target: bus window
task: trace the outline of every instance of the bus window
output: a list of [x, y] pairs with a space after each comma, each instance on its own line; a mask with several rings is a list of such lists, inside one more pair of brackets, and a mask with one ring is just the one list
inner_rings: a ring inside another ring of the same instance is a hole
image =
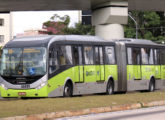
[[127, 60], [129, 61], [127, 61], [130, 66], [132, 63], [132, 48], [127, 48]]
[[57, 55], [57, 51], [55, 49], [51, 49], [49, 53], [49, 67], [50, 65], [49, 70], [50, 74], [54, 72], [54, 71], [58, 69], [58, 64]]
[[2, 48], [0, 48], [0, 62], [1, 64], [1, 60], [2, 52]]
[[153, 65], [154, 64], [153, 53], [153, 49], [149, 49], [149, 64]]
[[106, 48], [105, 46], [105, 52], [106, 62], [105, 60], [106, 64], [115, 64], [115, 58], [114, 47], [107, 46]]
[[90, 64], [88, 65], [93, 64], [94, 64], [93, 52], [93, 48], [90, 46], [86, 47], [84, 47], [84, 52], [85, 64]]
[[72, 55], [71, 46], [67, 45], [68, 46], [62, 46], [60, 47], [59, 56], [60, 65], [72, 65], [73, 64], [72, 59]]
[[100, 64], [99, 59], [99, 48], [97, 47], [95, 47], [95, 64], [98, 64], [96, 65]]
[[148, 54], [147, 50], [149, 49], [145, 48], [141, 48], [142, 61], [142, 64], [148, 64]]
[[82, 65], [82, 48], [79, 46], [73, 46], [73, 51], [74, 59], [73, 57], [74, 61], [74, 64], [77, 65]]
[[140, 65], [140, 48], [132, 48], [132, 56], [133, 64], [136, 65]]
[[82, 59], [82, 47], [79, 46], [78, 48], [79, 60], [79, 64], [82, 65], [83, 64]]
[[101, 47], [95, 47], [95, 62], [97, 65], [101, 64], [99, 65], [104, 64], [103, 61], [103, 48]]
[[161, 65], [165, 65], [165, 49], [161, 49]]
[[100, 59], [100, 64], [104, 64], [103, 59], [103, 48], [101, 47], [99, 47], [99, 51]]
[[156, 65], [160, 65], [160, 50], [156, 49], [154, 51], [154, 60]]
[[149, 64], [154, 64], [153, 59], [153, 50], [148, 48], [141, 48], [142, 60], [142, 64], [146, 65]]

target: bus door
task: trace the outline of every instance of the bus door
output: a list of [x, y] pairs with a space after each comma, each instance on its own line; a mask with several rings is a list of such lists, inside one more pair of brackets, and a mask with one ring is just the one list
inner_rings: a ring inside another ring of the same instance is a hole
[[[162, 71], [160, 64], [160, 50], [158, 49], [154, 49], [154, 56], [155, 70], [155, 77], [156, 79], [160, 79], [161, 77], [161, 69]], [[165, 54], [164, 51], [161, 53]], [[163, 56], [164, 56], [164, 55], [163, 54]], [[165, 72], [164, 71], [164, 73], [165, 73]]]
[[105, 80], [104, 77], [104, 70], [103, 57], [103, 48], [100, 46], [95, 46], [95, 57], [96, 71], [96, 80], [99, 81]]
[[73, 46], [73, 50], [74, 64], [76, 65], [74, 69], [74, 74], [75, 82], [84, 82], [84, 78], [83, 74], [85, 73], [83, 73], [84, 67], [82, 61], [82, 47], [80, 46]]
[[94, 47], [90, 45], [87, 45], [83, 47], [84, 49], [83, 48], [84, 62], [84, 81], [87, 82], [96, 82], [96, 73], [97, 75], [96, 70], [96, 66], [94, 60]]
[[140, 48], [128, 47], [127, 50], [127, 56], [128, 62], [127, 71], [129, 74], [128, 75], [128, 79], [130, 80], [134, 80], [132, 79], [137, 80], [141, 80], [141, 70], [140, 59], [141, 53], [140, 55], [141, 51], [140, 53]]
[[83, 76], [84, 72], [84, 68], [82, 60], [83, 56], [82, 58], [82, 47], [80, 45], [78, 48], [79, 62], [79, 82], [84, 82], [84, 74]]
[[150, 79], [151, 75], [154, 75], [155, 74], [154, 65], [154, 61], [153, 57], [154, 59], [153, 53], [153, 49], [149, 48], [141, 48], [141, 52], [142, 64], [141, 68], [142, 74], [142, 79]]

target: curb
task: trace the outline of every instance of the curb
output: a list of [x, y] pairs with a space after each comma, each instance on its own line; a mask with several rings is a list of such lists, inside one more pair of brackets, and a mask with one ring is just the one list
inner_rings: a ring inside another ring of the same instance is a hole
[[30, 115], [18, 116], [5, 118], [1, 118], [0, 120], [44, 120], [56, 118], [67, 117], [83, 115], [92, 114], [108, 112], [120, 111], [125, 110], [129, 110], [142, 108], [149, 107], [160, 106], [165, 105], [165, 101], [153, 101], [155, 102], [143, 103], [145, 102], [140, 102], [133, 104], [124, 105], [114, 106], [104, 107], [96, 108], [82, 109], [84, 110], [70, 111], [55, 112], [49, 113], [38, 114]]

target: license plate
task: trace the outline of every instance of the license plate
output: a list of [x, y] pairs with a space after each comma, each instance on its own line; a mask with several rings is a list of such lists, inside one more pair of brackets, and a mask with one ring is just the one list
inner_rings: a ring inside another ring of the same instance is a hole
[[26, 92], [18, 92], [18, 95], [21, 96], [26, 96]]
[[21, 88], [24, 89], [29, 89], [30, 87], [30, 85], [28, 84], [25, 84], [21, 85]]

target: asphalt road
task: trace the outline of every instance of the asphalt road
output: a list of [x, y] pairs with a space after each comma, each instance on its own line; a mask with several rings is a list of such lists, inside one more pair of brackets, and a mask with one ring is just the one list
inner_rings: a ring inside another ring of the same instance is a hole
[[93, 114], [81, 116], [69, 117], [57, 119], [58, 120], [165, 120], [165, 106], [161, 106], [159, 107], [154, 107], [139, 109], [134, 110], [130, 110], [114, 112], [103, 113], [97, 114]]

